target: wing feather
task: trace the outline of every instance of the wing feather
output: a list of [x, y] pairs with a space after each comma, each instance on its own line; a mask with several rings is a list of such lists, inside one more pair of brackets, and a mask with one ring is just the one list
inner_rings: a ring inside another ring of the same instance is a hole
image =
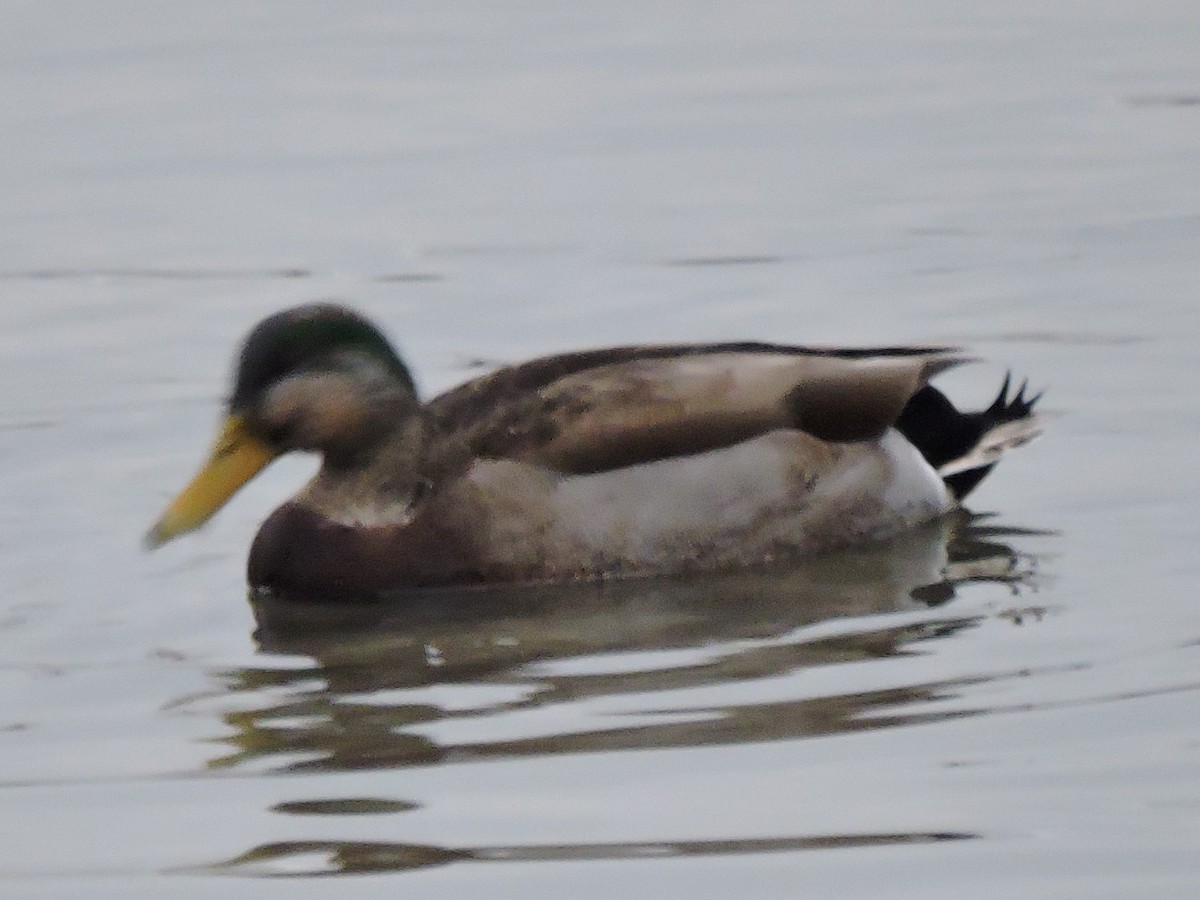
[[[837, 352], [752, 345], [719, 345], [709, 348], [670, 348], [615, 351], [625, 356], [596, 357], [597, 365], [573, 367], [574, 356], [554, 357], [493, 373], [432, 401], [429, 408], [444, 431], [454, 431], [475, 456], [531, 461], [568, 474], [596, 472], [729, 446], [776, 429], [798, 429], [829, 441], [855, 441], [876, 438], [895, 422], [910, 397], [937, 372], [963, 360], [951, 351], [904, 349], [873, 356], [861, 351]], [[498, 400], [487, 408], [480, 402], [487, 398]]]

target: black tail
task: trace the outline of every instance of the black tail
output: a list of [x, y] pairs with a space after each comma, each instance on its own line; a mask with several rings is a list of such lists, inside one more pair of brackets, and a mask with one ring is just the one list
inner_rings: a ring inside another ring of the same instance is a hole
[[1013, 398], [1008, 400], [1012, 373], [1007, 373], [996, 400], [985, 410], [962, 413], [937, 389], [927, 384], [910, 399], [896, 424], [897, 429], [916, 447], [930, 464], [939, 471], [979, 450], [987, 437], [1000, 426], [1028, 419], [1030, 426], [983, 456], [980, 465], [967, 468], [956, 467], [952, 473], [944, 476], [944, 481], [957, 500], [962, 500], [985, 477], [995, 464], [994, 459], [1003, 449], [1023, 443], [1036, 435], [1038, 431], [1033, 422], [1033, 407], [1041, 397], [1040, 393], [1026, 399], [1027, 382], [1023, 382]]

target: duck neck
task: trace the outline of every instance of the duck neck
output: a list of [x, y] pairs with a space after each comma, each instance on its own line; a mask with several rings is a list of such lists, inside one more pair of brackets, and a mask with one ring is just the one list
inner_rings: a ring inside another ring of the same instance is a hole
[[319, 473], [298, 498], [299, 502], [329, 519], [349, 526], [366, 527], [404, 524], [411, 518], [414, 507], [427, 488], [424, 471], [430, 432], [427, 417], [420, 411], [414, 411], [401, 419], [396, 427], [348, 453], [325, 453]]

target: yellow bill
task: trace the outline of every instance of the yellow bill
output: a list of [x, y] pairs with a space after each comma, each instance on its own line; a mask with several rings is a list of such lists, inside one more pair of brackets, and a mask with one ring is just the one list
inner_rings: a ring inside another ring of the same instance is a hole
[[262, 440], [248, 433], [242, 415], [232, 414], [227, 417], [209, 458], [187, 487], [173, 500], [145, 536], [147, 549], [153, 549], [178, 536], [199, 527], [221, 508], [236, 492], [279, 454]]

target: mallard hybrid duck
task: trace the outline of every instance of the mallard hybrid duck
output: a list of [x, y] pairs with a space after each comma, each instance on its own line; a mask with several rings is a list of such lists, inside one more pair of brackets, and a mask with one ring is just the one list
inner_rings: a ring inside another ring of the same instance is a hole
[[255, 326], [242, 347], [224, 424], [208, 462], [150, 530], [146, 543], [154, 547], [199, 526], [271, 460], [293, 449], [321, 454], [322, 466], [312, 482], [265, 521], [251, 547], [247, 573], [252, 589], [277, 598], [333, 601], [362, 599], [409, 587], [474, 583], [587, 579], [619, 575], [672, 574], [749, 565], [876, 541], [949, 512], [980, 481], [1003, 452], [1033, 439], [1041, 429], [1023, 385], [1010, 399], [1008, 377], [994, 403], [980, 412], [960, 413], [928, 380], [965, 359], [951, 348], [830, 349], [750, 343], [623, 347], [562, 354], [499, 369], [422, 403], [407, 369], [382, 333], [365, 318], [342, 306], [316, 303], [276, 313]]

